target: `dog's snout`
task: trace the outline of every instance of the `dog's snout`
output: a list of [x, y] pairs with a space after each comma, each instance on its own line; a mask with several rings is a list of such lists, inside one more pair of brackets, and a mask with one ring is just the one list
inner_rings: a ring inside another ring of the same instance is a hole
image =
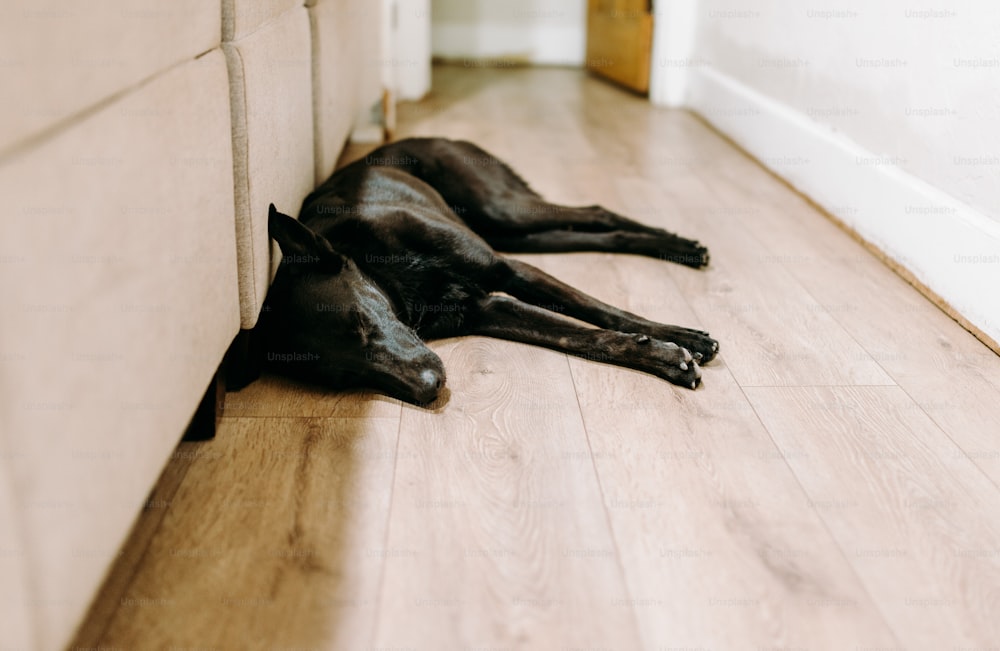
[[428, 405], [437, 399], [445, 383], [445, 375], [443, 369], [432, 366], [427, 366], [411, 377], [409, 384], [410, 402], [420, 405]]
[[429, 388], [433, 388], [435, 390], [440, 390], [443, 384], [443, 378], [439, 372], [429, 368], [423, 371], [420, 375], [421, 380], [424, 385]]
[[431, 402], [437, 398], [438, 394], [444, 385], [445, 379], [443, 373], [433, 368], [425, 368], [419, 375], [419, 393], [421, 396], [420, 402]]

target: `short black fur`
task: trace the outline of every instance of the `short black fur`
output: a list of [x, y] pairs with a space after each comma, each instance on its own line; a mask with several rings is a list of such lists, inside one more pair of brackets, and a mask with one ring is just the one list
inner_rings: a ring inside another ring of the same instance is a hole
[[[268, 360], [280, 372], [337, 387], [368, 387], [419, 405], [435, 401], [445, 382], [443, 363], [422, 341], [437, 338], [475, 334], [525, 342], [650, 373], [693, 389], [700, 383], [700, 365], [715, 357], [719, 343], [702, 331], [652, 322], [600, 302], [529, 265], [497, 255], [496, 249], [511, 252], [605, 251], [646, 255], [699, 268], [708, 264], [708, 250], [697, 242], [632, 221], [598, 206], [578, 208], [548, 204], [503, 162], [470, 143], [440, 139], [409, 139], [385, 146], [335, 173], [304, 200], [298, 222], [271, 207], [269, 231], [284, 253], [262, 317]], [[564, 317], [568, 316], [598, 326], [590, 329]]]

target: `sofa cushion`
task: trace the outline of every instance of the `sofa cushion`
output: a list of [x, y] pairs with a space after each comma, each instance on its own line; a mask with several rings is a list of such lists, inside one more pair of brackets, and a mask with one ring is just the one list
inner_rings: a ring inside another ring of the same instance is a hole
[[288, 10], [303, 5], [302, 0], [222, 0], [222, 31], [223, 40], [228, 41], [238, 40], [251, 33]]
[[281, 17], [241, 40], [223, 44], [229, 66], [233, 117], [233, 144], [242, 327], [249, 328], [255, 324], [272, 277], [273, 267], [267, 226], [268, 206], [272, 202], [283, 212], [297, 215], [303, 198], [313, 189], [314, 160], [310, 38], [308, 13], [303, 7], [284, 13]]
[[84, 109], [127, 89], [165, 69], [218, 46], [221, 32], [219, 5], [200, 0], [138, 0], [125, 3], [103, 0], [82, 3], [77, 0], [5, 0], [0, 6], [0, 120], [0, 153]]
[[28, 589], [27, 565], [25, 561], [27, 550], [19, 522], [19, 514], [15, 505], [10, 483], [10, 463], [16, 463], [13, 449], [4, 430], [0, 430], [0, 586], [4, 586], [0, 593], [0, 629], [3, 633], [4, 646], [11, 649], [32, 649], [37, 647], [32, 643], [33, 613], [33, 601]]
[[345, 143], [363, 112], [379, 101], [381, 93], [380, 33], [379, 3], [362, 0], [320, 0], [309, 8], [313, 33], [314, 99], [316, 126], [316, 183], [321, 183], [332, 173]]
[[63, 131], [53, 133], [0, 167], [0, 191], [7, 217], [0, 223], [0, 305], [0, 356], [0, 425], [17, 460], [11, 464], [12, 492], [23, 528], [40, 648], [64, 647], [205, 391], [239, 325], [230, 118], [227, 72], [223, 53], [218, 49], [166, 72]]

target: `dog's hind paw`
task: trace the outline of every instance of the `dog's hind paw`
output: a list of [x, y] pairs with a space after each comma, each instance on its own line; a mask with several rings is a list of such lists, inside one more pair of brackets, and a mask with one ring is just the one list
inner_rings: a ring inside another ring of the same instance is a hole
[[685, 248], [686, 250], [676, 261], [683, 265], [696, 269], [700, 269], [708, 266], [711, 258], [708, 248], [696, 241], [688, 241]]
[[710, 262], [711, 257], [708, 248], [700, 245], [698, 245], [698, 255], [700, 256], [701, 262], [696, 268], [703, 268], [708, 266]]
[[659, 255], [660, 258], [666, 261], [675, 263], [695, 269], [700, 269], [708, 266], [711, 258], [708, 248], [703, 246], [700, 242], [678, 238], [665, 246], [669, 247]]

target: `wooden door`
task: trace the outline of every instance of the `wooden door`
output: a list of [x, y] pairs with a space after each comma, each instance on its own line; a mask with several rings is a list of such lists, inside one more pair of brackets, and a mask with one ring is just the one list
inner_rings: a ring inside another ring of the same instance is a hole
[[652, 0], [588, 0], [588, 29], [586, 67], [595, 73], [643, 94], [648, 93], [649, 83], [653, 28]]

